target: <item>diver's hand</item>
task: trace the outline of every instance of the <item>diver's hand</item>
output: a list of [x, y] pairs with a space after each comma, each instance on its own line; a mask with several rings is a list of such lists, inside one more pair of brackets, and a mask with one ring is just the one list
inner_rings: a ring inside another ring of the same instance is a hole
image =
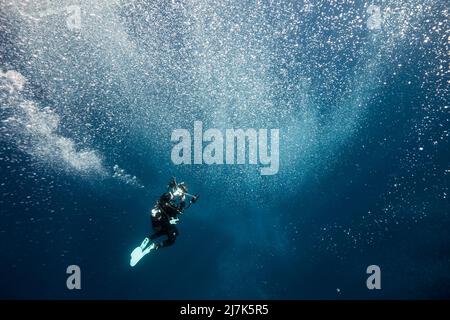
[[191, 203], [195, 203], [198, 199], [199, 198], [199, 194], [197, 194], [193, 196], [192, 197], [190, 201]]
[[177, 218], [173, 218], [169, 221], [171, 225], [172, 223], [173, 225], [178, 223], [179, 219]]

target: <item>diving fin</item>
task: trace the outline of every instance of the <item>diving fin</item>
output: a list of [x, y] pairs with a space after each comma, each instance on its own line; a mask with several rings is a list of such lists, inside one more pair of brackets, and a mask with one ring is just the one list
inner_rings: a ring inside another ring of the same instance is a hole
[[147, 254], [156, 247], [154, 243], [147, 247], [148, 242], [149, 244], [149, 239], [145, 238], [141, 244], [141, 245], [135, 248], [132, 252], [130, 256], [131, 256], [130, 262], [130, 266], [133, 267]]

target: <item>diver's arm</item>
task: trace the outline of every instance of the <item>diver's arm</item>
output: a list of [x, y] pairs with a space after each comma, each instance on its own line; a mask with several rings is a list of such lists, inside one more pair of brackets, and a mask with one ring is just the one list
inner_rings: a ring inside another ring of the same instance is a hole
[[173, 196], [171, 192], [167, 192], [162, 195], [161, 196], [159, 200], [160, 203], [165, 203], [170, 202], [173, 198]]
[[168, 189], [169, 190], [170, 190], [177, 186], [176, 178], [174, 177], [173, 176], [169, 182]]
[[186, 208], [185, 198], [183, 195], [183, 197], [180, 201], [179, 205], [178, 210], [180, 214], [183, 214], [184, 209]]

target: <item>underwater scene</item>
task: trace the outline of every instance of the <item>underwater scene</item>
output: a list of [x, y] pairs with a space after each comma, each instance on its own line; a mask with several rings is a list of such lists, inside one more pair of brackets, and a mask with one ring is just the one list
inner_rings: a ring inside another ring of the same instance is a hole
[[450, 10], [448, 1], [440, 0], [126, 0], [0, 0], [0, 299], [450, 299], [450, 209], [449, 94]]

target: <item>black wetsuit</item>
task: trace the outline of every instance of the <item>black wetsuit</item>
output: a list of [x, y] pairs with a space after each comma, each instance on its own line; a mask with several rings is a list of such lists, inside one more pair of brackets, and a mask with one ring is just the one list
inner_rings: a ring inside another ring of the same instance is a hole
[[174, 196], [169, 192], [162, 195], [158, 201], [154, 209], [160, 210], [156, 215], [152, 215], [152, 226], [154, 233], [148, 237], [152, 241], [162, 236], [166, 236], [168, 238], [158, 244], [156, 244], [156, 248], [165, 247], [174, 244], [176, 238], [179, 234], [179, 232], [175, 225], [170, 223], [170, 220], [177, 218], [177, 215], [182, 213], [185, 207], [185, 203], [183, 199], [179, 200], [178, 205]]

